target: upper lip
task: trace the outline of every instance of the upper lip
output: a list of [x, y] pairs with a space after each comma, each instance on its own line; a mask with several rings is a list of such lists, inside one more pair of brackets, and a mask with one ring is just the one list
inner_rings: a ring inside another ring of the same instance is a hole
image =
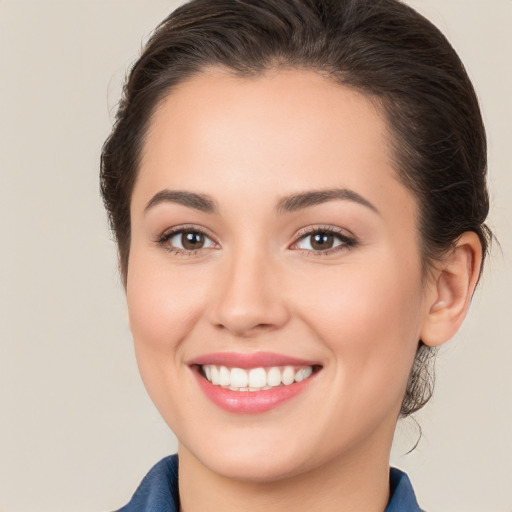
[[234, 367], [247, 369], [261, 367], [288, 366], [319, 366], [319, 362], [315, 361], [307, 360], [276, 353], [266, 352], [245, 353], [237, 352], [218, 352], [201, 355], [188, 361], [188, 365], [217, 365], [229, 367]]

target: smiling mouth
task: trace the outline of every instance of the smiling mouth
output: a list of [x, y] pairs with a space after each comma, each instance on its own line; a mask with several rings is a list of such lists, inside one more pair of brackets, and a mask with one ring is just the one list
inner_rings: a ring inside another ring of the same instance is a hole
[[301, 382], [309, 378], [322, 368], [316, 365], [290, 366], [292, 365], [282, 366], [260, 367], [248, 369], [211, 364], [197, 365], [199, 374], [209, 382], [214, 385], [228, 390], [240, 392], [253, 392], [269, 390], [276, 388], [290, 386], [295, 383]]

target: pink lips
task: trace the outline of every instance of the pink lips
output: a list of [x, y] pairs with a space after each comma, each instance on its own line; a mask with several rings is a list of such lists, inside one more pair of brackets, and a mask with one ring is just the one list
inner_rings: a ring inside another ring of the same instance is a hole
[[225, 352], [206, 354], [193, 359], [188, 362], [189, 365], [208, 365], [206, 364], [223, 365], [229, 367], [235, 367], [244, 369], [261, 367], [282, 366], [311, 366], [318, 365], [318, 362], [305, 360], [268, 352], [245, 353]]
[[201, 390], [216, 405], [229, 412], [236, 413], [262, 413], [270, 410], [298, 395], [313, 383], [318, 372], [316, 372], [310, 377], [300, 382], [296, 382], [287, 386], [278, 386], [267, 390], [255, 391], [233, 391], [211, 383], [200, 373], [198, 366], [212, 364], [247, 369], [252, 368], [278, 366], [318, 366], [318, 362], [304, 360], [267, 352], [249, 353], [241, 353], [225, 352], [208, 354], [197, 357], [188, 362], [191, 367]]

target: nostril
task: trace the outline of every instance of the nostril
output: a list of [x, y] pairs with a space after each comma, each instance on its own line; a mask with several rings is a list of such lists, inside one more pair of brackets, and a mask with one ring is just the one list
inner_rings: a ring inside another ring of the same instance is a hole
[[270, 323], [260, 323], [255, 325], [239, 323], [230, 322], [225, 324], [223, 323], [218, 323], [213, 326], [217, 329], [221, 331], [225, 330], [230, 332], [239, 337], [251, 337], [259, 333], [266, 332], [274, 330], [278, 328], [278, 326]]
[[226, 269], [219, 269], [217, 285], [210, 301], [209, 321], [218, 329], [224, 329], [239, 337], [252, 336], [257, 333], [278, 329], [286, 324], [289, 316], [282, 289], [277, 279], [271, 279], [269, 265], [262, 263], [262, 258], [257, 259], [253, 256], [244, 258], [239, 255]]

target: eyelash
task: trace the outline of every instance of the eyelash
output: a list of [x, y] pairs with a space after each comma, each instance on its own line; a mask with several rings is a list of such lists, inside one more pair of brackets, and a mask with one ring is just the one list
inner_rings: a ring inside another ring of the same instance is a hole
[[356, 246], [358, 242], [356, 238], [348, 235], [338, 228], [331, 226], [318, 226], [320, 227], [309, 228], [305, 228], [297, 233], [297, 241], [292, 244], [292, 247], [296, 245], [301, 241], [309, 237], [311, 237], [317, 234], [327, 234], [336, 237], [341, 243], [341, 244], [329, 249], [324, 250], [296, 249], [303, 252], [304, 254], [314, 256], [323, 256], [332, 254], [347, 250]]
[[175, 235], [182, 233], [192, 233], [199, 234], [213, 241], [217, 245], [218, 245], [214, 238], [204, 230], [192, 225], [185, 225], [177, 227], [165, 232], [158, 238], [157, 243], [170, 253], [175, 255], [188, 257], [193, 256], [203, 249], [203, 248], [188, 250], [172, 246], [168, 243]]
[[[355, 237], [346, 235], [339, 229], [329, 226], [322, 226], [313, 228], [305, 228], [297, 234], [297, 240], [293, 243], [291, 247], [295, 246], [301, 241], [318, 234], [326, 234], [334, 236], [342, 243], [326, 250], [294, 249], [300, 251], [305, 254], [315, 256], [322, 256], [337, 253], [354, 247], [358, 245], [358, 241]], [[188, 250], [172, 246], [168, 242], [176, 235], [187, 232], [192, 233], [199, 234], [211, 240], [214, 244], [218, 245], [214, 238], [204, 230], [193, 226], [179, 226], [163, 233], [156, 242], [171, 254], [188, 257], [195, 255], [203, 249], [210, 249], [208, 248], [203, 248]]]

